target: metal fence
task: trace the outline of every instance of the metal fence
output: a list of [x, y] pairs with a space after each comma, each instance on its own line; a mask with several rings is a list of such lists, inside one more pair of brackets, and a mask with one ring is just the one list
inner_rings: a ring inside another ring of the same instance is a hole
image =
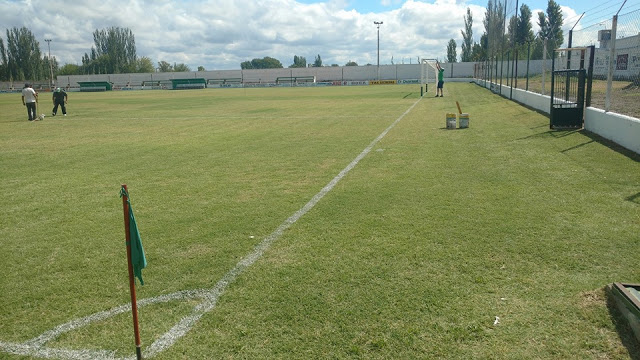
[[[571, 48], [595, 47], [592, 89], [590, 106], [634, 117], [640, 119], [640, 10], [634, 10], [587, 27], [571, 31], [569, 35]], [[532, 43], [519, 48], [518, 60], [514, 60], [516, 51], [512, 49], [496, 53], [486, 61], [477, 63], [473, 73], [475, 77], [492, 84], [491, 88], [497, 90], [502, 85], [547, 95], [551, 93], [551, 64], [554, 59], [556, 69], [580, 69], [578, 52], [547, 52], [547, 61], [531, 60]], [[586, 63], [582, 68], [588, 68]]]

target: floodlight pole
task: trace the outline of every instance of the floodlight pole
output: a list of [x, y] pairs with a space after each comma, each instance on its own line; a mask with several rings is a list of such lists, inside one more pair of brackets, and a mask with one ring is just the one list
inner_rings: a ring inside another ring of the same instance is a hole
[[52, 67], [50, 49], [50, 41], [51, 43], [52, 39], [45, 39], [45, 43], [46, 41], [48, 45], [48, 59], [50, 70], [50, 87], [53, 87], [53, 78]]
[[383, 23], [384, 22], [380, 22], [374, 21], [374, 23], [377, 27], [377, 80], [380, 80], [380, 67], [379, 69], [380, 63], [380, 30], [379, 32], [380, 27]]

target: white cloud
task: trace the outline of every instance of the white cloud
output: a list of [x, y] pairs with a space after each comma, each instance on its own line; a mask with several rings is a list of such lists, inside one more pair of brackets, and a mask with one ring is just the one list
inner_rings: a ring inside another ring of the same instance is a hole
[[[395, 62], [423, 57], [445, 58], [447, 42], [452, 38], [457, 41], [459, 54], [465, 15], [467, 6], [471, 8], [474, 19], [474, 37], [477, 42], [483, 30], [484, 7], [468, 4], [459, 0], [440, 0], [432, 1], [406, 0], [399, 9], [378, 13], [361, 14], [353, 10], [346, 11], [348, 1], [334, 0], [312, 4], [304, 4], [291, 0], [190, 0], [186, 1], [150, 0], [90, 0], [65, 5], [45, 0], [18, 1], [0, 0], [0, 23], [7, 28], [28, 26], [40, 42], [41, 48], [46, 51], [45, 38], [51, 38], [51, 52], [62, 63], [80, 63], [83, 53], [89, 53], [93, 44], [92, 34], [95, 30], [116, 26], [130, 28], [135, 36], [138, 56], [149, 56], [155, 64], [159, 61], [185, 63], [194, 69], [201, 65], [208, 69], [238, 69], [242, 61], [269, 56], [279, 59], [285, 67], [292, 63], [294, 55], [305, 56], [311, 63], [319, 53], [325, 64], [344, 64], [351, 60], [361, 64], [376, 63], [377, 33], [373, 21], [383, 21], [380, 31], [380, 63], [389, 63], [392, 56]], [[400, 0], [385, 0], [381, 3], [395, 3]]]

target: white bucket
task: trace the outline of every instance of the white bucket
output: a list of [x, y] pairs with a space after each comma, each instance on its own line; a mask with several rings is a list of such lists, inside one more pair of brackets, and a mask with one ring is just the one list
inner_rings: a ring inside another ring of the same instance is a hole
[[449, 129], [456, 129], [456, 114], [454, 113], [447, 113], [446, 116], [446, 128]]
[[469, 126], [469, 114], [465, 113], [461, 113], [459, 117], [459, 127], [462, 128], [468, 128]]

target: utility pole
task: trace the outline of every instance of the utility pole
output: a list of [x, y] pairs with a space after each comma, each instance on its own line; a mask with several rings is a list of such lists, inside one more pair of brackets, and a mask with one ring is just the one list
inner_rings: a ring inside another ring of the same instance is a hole
[[50, 70], [50, 88], [53, 88], [53, 77], [52, 66], [50, 50], [50, 41], [51, 43], [52, 39], [45, 39], [48, 45], [48, 59]]
[[379, 69], [380, 63], [380, 51], [379, 53], [380, 47], [380, 30], [379, 32], [380, 27], [383, 23], [384, 22], [380, 22], [374, 21], [374, 23], [377, 27], [377, 80], [380, 80], [380, 67]]

